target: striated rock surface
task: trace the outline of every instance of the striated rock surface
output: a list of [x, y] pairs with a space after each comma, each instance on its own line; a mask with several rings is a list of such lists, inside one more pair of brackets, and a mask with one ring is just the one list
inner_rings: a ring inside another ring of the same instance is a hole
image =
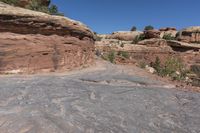
[[169, 40], [168, 42], [167, 40], [168, 45], [172, 46], [173, 47], [179, 47], [183, 49], [185, 48], [194, 49], [200, 49], [200, 45], [199, 44], [189, 43], [182, 42], [173, 40]]
[[192, 27], [186, 28], [182, 30], [178, 33], [177, 39], [180, 41], [192, 43], [200, 43], [200, 26], [195, 26], [197, 27]]
[[3, 133], [158, 133], [156, 132], [165, 133], [199, 133], [200, 131], [199, 124], [200, 126], [200, 93], [180, 91], [176, 90], [174, 85], [161, 81], [153, 76], [136, 67], [132, 66], [113, 65], [105, 62], [99, 61], [96, 66], [77, 73], [72, 73], [72, 75], [58, 74], [27, 76], [0, 77], [0, 132]]
[[106, 38], [111, 39], [115, 39], [127, 41], [132, 41], [138, 36], [142, 34], [144, 32], [136, 31], [117, 31], [119, 32], [115, 32], [111, 34], [111, 35]]
[[44, 13], [36, 12], [16, 7], [9, 6], [9, 5], [0, 3], [0, 43], [0, 73], [32, 73], [44, 71], [47, 72], [52, 71], [56, 71], [72, 69], [85, 65], [91, 64], [93, 61], [94, 43], [94, 39], [93, 34], [86, 26], [81, 23], [64, 17], [52, 16], [48, 15]]

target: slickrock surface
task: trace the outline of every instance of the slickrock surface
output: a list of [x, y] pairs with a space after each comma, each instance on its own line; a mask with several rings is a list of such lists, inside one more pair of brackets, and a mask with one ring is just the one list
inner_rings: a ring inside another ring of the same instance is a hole
[[93, 63], [94, 51], [94, 38], [93, 34], [88, 27], [77, 21], [72, 20], [68, 18], [59, 16], [53, 16], [43, 13], [32, 11], [25, 9], [17, 7], [13, 7], [6, 4], [0, 3], [0, 67], [0, 73], [28, 73], [45, 72], [65, 70], [72, 69], [86, 65], [89, 65]]
[[97, 67], [79, 72], [75, 72], [67, 75], [63, 74], [26, 76], [14, 76], [0, 77], [0, 132], [5, 133], [23, 133], [27, 132], [32, 133], [36, 132], [41, 133], [96, 133], [100, 132], [105, 133], [124, 133], [141, 132], [145, 133], [166, 132], [189, 133], [200, 133], [200, 94], [198, 93], [180, 91], [173, 89], [173, 86], [157, 80], [153, 80], [151, 76], [144, 76], [144, 73], [139, 73], [140, 69], [133, 67], [118, 66], [98, 61]]

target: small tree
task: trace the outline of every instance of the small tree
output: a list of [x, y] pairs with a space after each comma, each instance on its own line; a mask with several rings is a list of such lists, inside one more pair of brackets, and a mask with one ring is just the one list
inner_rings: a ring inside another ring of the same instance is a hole
[[146, 31], [155, 29], [154, 28], [154, 27], [150, 25], [147, 26], [143, 29]]
[[137, 29], [136, 25], [135, 27], [134, 25], [131, 29], [131, 31], [136, 31]]
[[48, 8], [49, 14], [53, 15], [64, 16], [64, 14], [59, 12], [58, 9], [59, 8], [55, 5], [53, 4]]

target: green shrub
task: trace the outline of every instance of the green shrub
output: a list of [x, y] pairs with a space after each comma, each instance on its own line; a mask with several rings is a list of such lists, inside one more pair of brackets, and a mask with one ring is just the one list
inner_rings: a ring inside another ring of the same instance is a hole
[[112, 63], [114, 63], [115, 59], [115, 53], [116, 52], [112, 51], [108, 54], [108, 60]]
[[186, 76], [189, 71], [185, 69], [185, 67], [180, 59], [172, 57], [167, 59], [162, 67], [159, 57], [157, 57], [155, 61], [155, 62], [152, 63], [152, 66], [156, 71], [159, 76], [168, 76], [172, 78], [174, 80], [184, 80]]
[[50, 5], [50, 6], [48, 10], [51, 15], [53, 15], [64, 16], [64, 14], [59, 12], [58, 9], [59, 8], [55, 5], [54, 4]]
[[37, 0], [32, 0], [28, 6], [25, 8], [32, 10], [46, 13], [49, 13], [48, 7], [44, 6], [41, 6], [41, 3]]
[[176, 38], [171, 35], [173, 34], [165, 34], [163, 37], [163, 39], [168, 40], [176, 40]]
[[116, 54], [115, 51], [111, 51], [107, 54], [105, 54], [101, 56], [102, 58], [102, 59], [110, 61], [111, 63], [115, 63]]
[[42, 12], [47, 13], [51, 15], [65, 16], [63, 15], [65, 14], [63, 14], [58, 11], [58, 7], [57, 6], [52, 4], [51, 6], [50, 4], [50, 7], [45, 6], [41, 6], [41, 2], [38, 0], [32, 0], [28, 6], [25, 8], [32, 10]]
[[127, 59], [129, 58], [129, 53], [125, 51], [120, 51], [119, 50], [118, 55]]
[[[42, 12], [47, 13], [51, 15], [55, 15], [64, 16], [64, 14], [59, 12], [58, 9], [58, 7], [57, 6], [52, 4], [52, 5], [49, 6], [51, 7], [43, 6], [42, 5], [40, 0], [31, 0], [31, 1], [27, 7], [26, 5], [26, 8], [32, 10]], [[19, 0], [0, 0], [1, 1], [8, 4], [13, 5], [17, 5], [18, 1]]]
[[131, 31], [136, 31], [137, 29], [136, 25], [135, 27], [134, 25], [131, 29]]
[[19, 0], [0, 0], [2, 2], [12, 5], [16, 5], [18, 1]]
[[200, 77], [200, 65], [192, 65], [191, 67], [191, 71], [196, 74]]
[[141, 41], [145, 39], [145, 35], [143, 34], [136, 36], [134, 40], [133, 39], [132, 44], [136, 44], [140, 41]]
[[147, 64], [143, 61], [139, 63], [139, 67], [143, 69], [145, 68]]
[[159, 57], [156, 57], [155, 63], [154, 61], [151, 65], [151, 67], [153, 67], [155, 69], [159, 76], [160, 75], [162, 74], [161, 70], [162, 72], [161, 62]]
[[146, 31], [155, 29], [154, 28], [154, 27], [150, 25], [147, 26], [143, 29]]

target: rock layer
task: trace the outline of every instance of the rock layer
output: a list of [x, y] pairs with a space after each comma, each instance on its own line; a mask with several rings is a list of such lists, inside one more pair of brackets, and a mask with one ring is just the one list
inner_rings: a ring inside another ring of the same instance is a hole
[[111, 35], [106, 38], [111, 39], [115, 39], [127, 41], [132, 41], [138, 36], [142, 34], [142, 32], [138, 31], [117, 31], [119, 32], [115, 32], [111, 34]]
[[85, 65], [91, 64], [93, 62], [94, 42], [93, 34], [86, 26], [79, 22], [71, 20], [67, 18], [63, 17], [52, 16], [45, 14], [7, 5], [0, 3], [0, 40], [1, 38], [0, 47], [0, 73], [32, 73], [44, 71], [47, 72], [52, 71], [56, 71], [72, 69]]
[[200, 43], [200, 26], [195, 26], [197, 27], [192, 27], [186, 28], [182, 30], [178, 33], [178, 37], [177, 37], [179, 41], [187, 42], [192, 43]]

